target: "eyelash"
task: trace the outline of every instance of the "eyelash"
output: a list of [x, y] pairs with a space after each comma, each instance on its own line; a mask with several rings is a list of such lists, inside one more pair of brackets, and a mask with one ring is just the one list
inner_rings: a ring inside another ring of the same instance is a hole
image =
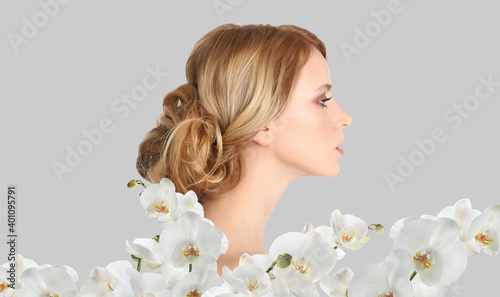
[[322, 104], [324, 108], [328, 108], [326, 107], [328, 106], [323, 103], [332, 99], [332, 97], [328, 98], [327, 98], [323, 100], [318, 101], [322, 103], [320, 104]]

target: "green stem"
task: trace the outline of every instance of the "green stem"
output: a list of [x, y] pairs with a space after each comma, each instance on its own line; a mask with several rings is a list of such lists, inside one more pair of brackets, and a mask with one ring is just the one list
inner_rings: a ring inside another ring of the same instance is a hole
[[189, 263], [189, 272], [193, 271], [192, 270], [192, 263]]
[[140, 272], [141, 268], [142, 258], [139, 258], [138, 261], [137, 267], [137, 271]]
[[410, 280], [411, 282], [416, 275], [417, 273], [415, 270], [410, 277]]
[[140, 180], [136, 180], [136, 183], [141, 185], [145, 188], [147, 188], [144, 183]]
[[277, 262], [275, 260], [267, 270], [266, 273], [268, 273], [273, 269]]

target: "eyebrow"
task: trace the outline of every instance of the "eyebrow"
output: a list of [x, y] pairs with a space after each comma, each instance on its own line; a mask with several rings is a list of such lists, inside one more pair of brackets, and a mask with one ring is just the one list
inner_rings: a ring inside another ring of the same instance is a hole
[[322, 89], [325, 89], [325, 91], [331, 90], [332, 85], [330, 84], [325, 84], [321, 86], [314, 91], [316, 92]]

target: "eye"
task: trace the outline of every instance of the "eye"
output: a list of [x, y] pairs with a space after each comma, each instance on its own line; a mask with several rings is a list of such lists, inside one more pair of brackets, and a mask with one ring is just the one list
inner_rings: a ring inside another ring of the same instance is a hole
[[332, 97], [328, 98], [327, 98], [323, 100], [318, 101], [322, 103], [321, 104], [324, 106], [322, 107], [328, 108], [326, 107], [328, 106], [323, 103], [332, 99]]

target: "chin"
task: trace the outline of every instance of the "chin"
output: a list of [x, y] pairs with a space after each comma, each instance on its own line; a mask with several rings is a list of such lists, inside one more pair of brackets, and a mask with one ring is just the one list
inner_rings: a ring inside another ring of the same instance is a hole
[[338, 166], [336, 167], [330, 167], [326, 168], [322, 171], [317, 171], [313, 174], [310, 176], [328, 177], [334, 177], [339, 174], [339, 168]]
[[340, 170], [341, 169], [337, 166], [333, 166], [335, 167], [330, 167], [328, 170], [327, 178], [328, 177], [334, 177], [338, 175]]

